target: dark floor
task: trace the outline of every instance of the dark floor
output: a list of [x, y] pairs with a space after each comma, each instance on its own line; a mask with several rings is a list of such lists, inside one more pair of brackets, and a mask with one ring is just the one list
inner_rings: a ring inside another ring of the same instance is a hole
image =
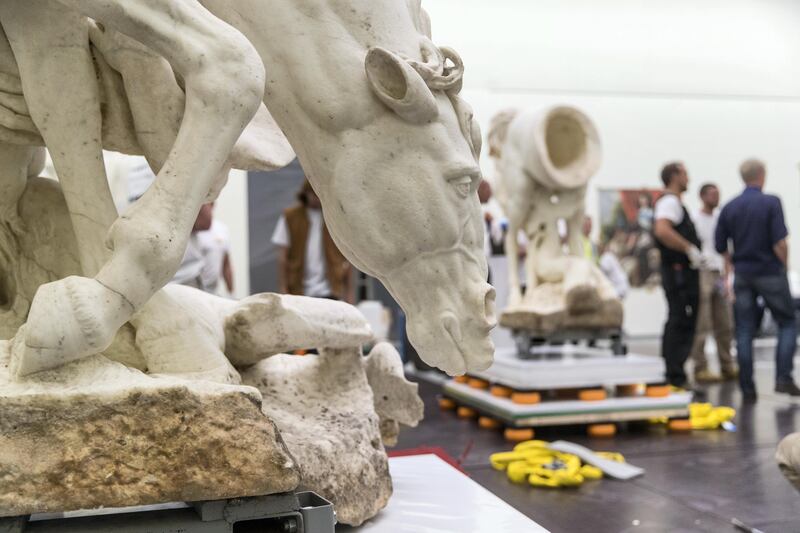
[[[453, 457], [460, 460], [463, 468], [473, 479], [553, 533], [657, 532], [715, 532], [736, 531], [730, 520], [734, 518], [767, 533], [800, 533], [800, 495], [783, 477], [776, 466], [774, 455], [777, 444], [785, 434], [800, 430], [800, 402], [772, 393], [772, 374], [769, 351], [761, 350], [756, 379], [760, 396], [756, 405], [742, 405], [737, 386], [733, 384], [707, 386], [708, 400], [717, 405], [730, 405], [737, 409], [738, 432], [696, 431], [689, 434], [671, 434], [658, 427], [638, 426], [625, 428], [612, 439], [589, 439], [580, 427], [538, 430], [536, 437], [546, 440], [567, 439], [598, 450], [621, 451], [629, 462], [646, 469], [646, 475], [633, 481], [623, 482], [608, 479], [587, 483], [578, 489], [560, 490], [541, 489], [509, 483], [503, 472], [494, 471], [487, 460], [491, 453], [511, 449], [500, 433], [479, 429], [475, 422], [458, 419], [453, 412], [440, 412], [436, 400], [440, 387], [420, 379], [420, 392], [426, 404], [426, 417], [419, 427], [402, 432], [397, 450], [426, 446], [440, 447]], [[655, 344], [634, 347], [638, 353], [654, 353]]]

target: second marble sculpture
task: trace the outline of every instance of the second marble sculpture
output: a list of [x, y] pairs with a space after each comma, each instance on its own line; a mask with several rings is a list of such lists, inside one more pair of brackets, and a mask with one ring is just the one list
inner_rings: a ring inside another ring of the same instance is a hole
[[[622, 306], [612, 286], [596, 264], [584, 257], [581, 229], [585, 216], [585, 196], [589, 180], [598, 171], [601, 161], [601, 144], [596, 128], [590, 119], [578, 109], [567, 106], [558, 106], [538, 111], [506, 111], [494, 116], [489, 133], [490, 153], [496, 160], [495, 188], [498, 200], [509, 220], [505, 248], [509, 263], [510, 294], [508, 304], [499, 320], [507, 328], [546, 332], [567, 328], [619, 328], [622, 322]], [[518, 240], [520, 230], [527, 237], [524, 295], [519, 278]], [[559, 230], [560, 220], [566, 229], [565, 236]]]

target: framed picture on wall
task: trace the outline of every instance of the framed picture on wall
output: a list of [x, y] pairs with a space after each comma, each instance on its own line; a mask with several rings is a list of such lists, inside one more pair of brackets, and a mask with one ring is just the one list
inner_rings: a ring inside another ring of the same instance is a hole
[[655, 203], [663, 193], [661, 189], [599, 189], [599, 202], [600, 242], [618, 257], [628, 277], [631, 287], [655, 286], [660, 284], [660, 256], [653, 237], [654, 209]]

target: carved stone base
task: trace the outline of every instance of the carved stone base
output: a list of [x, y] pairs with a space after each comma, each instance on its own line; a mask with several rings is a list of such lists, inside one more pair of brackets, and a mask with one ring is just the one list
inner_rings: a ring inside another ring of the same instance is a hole
[[538, 286], [525, 295], [524, 301], [520, 305], [508, 307], [501, 315], [499, 322], [501, 326], [511, 329], [529, 330], [545, 333], [566, 329], [612, 329], [621, 328], [623, 321], [623, 307], [621, 301], [615, 298], [598, 299], [591, 307], [598, 306], [592, 311], [584, 311], [584, 306], [575, 306], [583, 312], [568, 312], [567, 302], [561, 284], [543, 284]]
[[59, 370], [40, 373], [20, 384], [8, 380], [8, 343], [0, 341], [0, 517], [37, 513], [138, 505], [176, 501], [194, 501], [269, 494], [294, 490], [299, 482], [298, 468], [272, 422], [260, 410], [260, 393], [251, 388], [152, 377], [97, 356], [65, 366]]
[[795, 433], [789, 435], [782, 440], [778, 447], [776, 455], [776, 459], [784, 476], [790, 481], [799, 492], [800, 490], [800, 433]]
[[277, 355], [262, 361], [241, 374], [243, 383], [257, 387], [264, 396], [264, 412], [275, 421], [290, 451], [296, 458], [302, 473], [301, 485], [334, 503], [339, 522], [357, 526], [384, 508], [393, 492], [386, 453], [382, 442], [378, 416], [373, 405], [373, 395], [364, 370], [364, 359], [359, 348], [338, 350], [323, 350], [320, 355], [297, 356]]

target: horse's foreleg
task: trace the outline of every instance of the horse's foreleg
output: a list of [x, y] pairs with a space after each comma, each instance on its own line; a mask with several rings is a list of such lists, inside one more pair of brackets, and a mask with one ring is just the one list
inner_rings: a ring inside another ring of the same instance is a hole
[[55, 366], [106, 349], [118, 329], [170, 279], [179, 266], [198, 210], [236, 141], [261, 103], [265, 81], [263, 63], [249, 42], [237, 31], [215, 17], [194, 0], [58, 0], [63, 4], [147, 45], [167, 59], [185, 81], [186, 99], [184, 118], [174, 145], [155, 182], [135, 205], [114, 223], [108, 236], [114, 251], [94, 280], [73, 277], [41, 287], [30, 314], [40, 327], [53, 312], [63, 311], [71, 318], [38, 330], [33, 343], [26, 335], [25, 346], [15, 345], [14, 373], [20, 375]]
[[85, 17], [47, 0], [29, 0], [24, 3], [0, 1], [0, 18], [17, 61], [23, 89], [30, 114], [50, 151], [63, 191], [78, 240], [82, 268], [85, 275], [94, 275], [106, 259], [109, 251], [104, 245], [104, 237], [117, 215], [107, 182], [102, 156], [101, 117], [96, 77], [88, 45], [88, 22]]

